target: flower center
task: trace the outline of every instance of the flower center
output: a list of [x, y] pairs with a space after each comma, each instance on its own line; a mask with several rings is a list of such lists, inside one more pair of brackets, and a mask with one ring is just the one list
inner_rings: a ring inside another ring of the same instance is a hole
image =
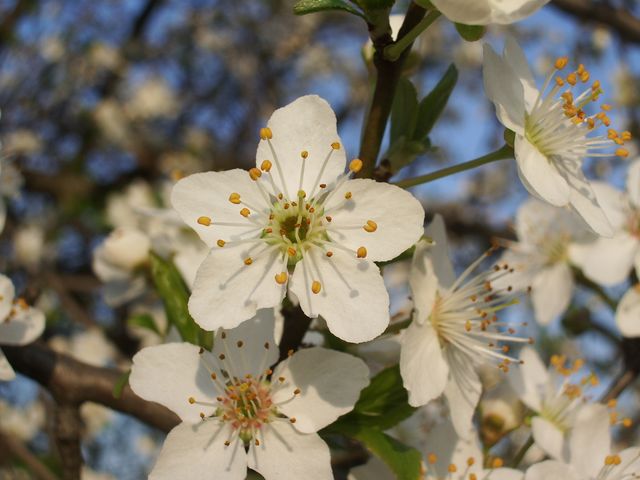
[[217, 398], [220, 406], [216, 414], [221, 417], [224, 421], [229, 422], [234, 430], [238, 431], [241, 439], [246, 443], [255, 437], [256, 433], [278, 413], [271, 399], [270, 386], [268, 382], [252, 378], [246, 378], [242, 380], [235, 379], [227, 385], [223, 396]]

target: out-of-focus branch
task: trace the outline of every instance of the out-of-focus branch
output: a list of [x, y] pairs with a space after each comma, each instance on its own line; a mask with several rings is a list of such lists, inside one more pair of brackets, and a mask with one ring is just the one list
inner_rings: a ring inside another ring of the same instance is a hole
[[115, 369], [94, 367], [78, 361], [65, 354], [57, 353], [39, 342], [23, 347], [3, 347], [4, 352], [12, 365], [17, 371], [35, 380], [48, 390], [59, 404], [73, 405], [77, 406], [86, 401], [94, 402], [124, 413], [129, 414], [150, 425], [166, 432], [179, 423], [179, 417], [161, 405], [143, 400], [134, 393], [127, 384], [118, 399], [113, 396], [114, 388], [125, 372]]
[[622, 38], [631, 42], [640, 43], [640, 19], [636, 18], [627, 10], [623, 8], [616, 8], [604, 2], [595, 2], [591, 0], [554, 0], [553, 5], [565, 12], [586, 21], [599, 23], [606, 25], [616, 32]]
[[79, 411], [78, 405], [73, 405], [66, 403], [62, 403], [57, 406], [55, 413], [53, 432], [56, 444], [62, 464], [62, 471], [64, 480], [80, 480], [82, 465], [81, 440], [82, 422]]
[[57, 477], [18, 439], [16, 437], [0, 432], [0, 451], [12, 458], [16, 459], [26, 466], [30, 473], [38, 480], [57, 480]]
[[283, 308], [284, 324], [282, 337], [279, 344], [280, 360], [286, 358], [290, 350], [296, 350], [300, 345], [304, 336], [312, 320], [304, 314], [299, 306], [296, 307]]
[[616, 379], [612, 385], [602, 399], [602, 403], [606, 403], [611, 400], [617, 398], [628, 386], [632, 384], [634, 380], [638, 377], [638, 373], [631, 370], [626, 370], [619, 376]]

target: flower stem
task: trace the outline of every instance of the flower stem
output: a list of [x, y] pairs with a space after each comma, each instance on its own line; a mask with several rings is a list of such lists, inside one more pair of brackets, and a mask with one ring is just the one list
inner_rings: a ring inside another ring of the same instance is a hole
[[513, 148], [507, 145], [503, 145], [500, 149], [478, 158], [424, 175], [417, 177], [396, 182], [394, 184], [402, 188], [407, 188], [426, 183], [458, 173], [478, 167], [485, 164], [504, 159], [513, 158]]
[[534, 440], [532, 435], [530, 435], [526, 442], [522, 446], [515, 455], [513, 460], [510, 466], [515, 469], [519, 466], [526, 454], [530, 447], [534, 444]]
[[440, 17], [440, 12], [436, 10], [432, 10], [416, 25], [404, 36], [400, 38], [394, 43], [388, 46], [384, 50], [384, 56], [386, 60], [392, 61], [396, 61], [405, 50], [414, 42], [416, 38], [428, 28], [436, 19]]

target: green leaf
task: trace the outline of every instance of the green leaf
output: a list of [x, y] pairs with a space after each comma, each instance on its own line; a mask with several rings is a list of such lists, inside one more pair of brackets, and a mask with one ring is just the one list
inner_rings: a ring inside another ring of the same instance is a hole
[[294, 5], [293, 10], [296, 15], [303, 15], [322, 11], [333, 10], [342, 10], [361, 17], [364, 18], [363, 13], [344, 0], [300, 0]]
[[122, 374], [113, 387], [112, 394], [114, 398], [119, 399], [121, 396], [124, 388], [128, 383], [131, 370], [129, 370]]
[[472, 42], [480, 40], [486, 32], [486, 27], [478, 25], [464, 25], [466, 24], [455, 23], [455, 27], [460, 36], [465, 40], [469, 42]]
[[389, 9], [394, 6], [395, 0], [356, 0], [361, 7], [366, 10], [372, 10]]
[[429, 150], [431, 146], [428, 138], [421, 140], [407, 140], [403, 135], [393, 143], [385, 154], [385, 158], [389, 160], [391, 173], [394, 173], [413, 162], [418, 156], [423, 154]]
[[394, 144], [399, 138], [404, 137], [410, 139], [414, 138], [414, 133], [418, 112], [418, 102], [416, 89], [410, 80], [406, 78], [401, 78], [398, 84], [392, 105], [391, 115], [390, 144]]
[[377, 429], [373, 428], [362, 428], [354, 437], [363, 443], [367, 449], [387, 464], [394, 473], [398, 480], [418, 480], [421, 476], [421, 455], [419, 451], [406, 445]]
[[180, 334], [183, 340], [201, 346], [209, 346], [203, 345], [206, 335], [194, 321], [188, 311], [187, 303], [188, 305], [189, 292], [182, 277], [174, 265], [171, 261], [165, 260], [153, 252], [150, 256], [151, 262], [151, 274], [155, 287], [163, 302], [166, 314], [170, 324], [174, 325]]
[[127, 323], [129, 326], [140, 327], [151, 331], [161, 336], [163, 335], [158, 328], [158, 327], [150, 314], [139, 314], [128, 318]]
[[423, 139], [430, 133], [437, 120], [441, 115], [458, 80], [458, 72], [455, 66], [451, 64], [446, 71], [438, 83], [433, 89], [420, 103], [417, 116], [417, 121], [413, 139]]

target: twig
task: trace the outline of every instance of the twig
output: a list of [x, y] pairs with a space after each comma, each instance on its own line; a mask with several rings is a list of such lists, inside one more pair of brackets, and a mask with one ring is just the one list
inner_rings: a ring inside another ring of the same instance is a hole
[[12, 457], [23, 463], [33, 475], [36, 478], [40, 480], [57, 480], [57, 477], [19, 440], [13, 436], [7, 435], [6, 433], [0, 432], [0, 450], [7, 453]]
[[61, 461], [64, 480], [80, 480], [81, 470], [83, 464], [81, 450], [81, 440], [82, 422], [79, 411], [78, 405], [69, 404], [65, 402], [58, 405], [55, 412], [54, 425], [53, 430], [56, 444]]
[[299, 306], [293, 307], [283, 308], [284, 322], [283, 334], [279, 344], [280, 360], [286, 358], [290, 350], [297, 350], [301, 344], [302, 340], [310, 325], [311, 319], [304, 314]]
[[632, 384], [634, 380], [638, 377], [638, 373], [631, 370], [626, 370], [618, 376], [604, 396], [602, 398], [601, 402], [606, 403], [611, 400], [617, 398], [628, 386]]

